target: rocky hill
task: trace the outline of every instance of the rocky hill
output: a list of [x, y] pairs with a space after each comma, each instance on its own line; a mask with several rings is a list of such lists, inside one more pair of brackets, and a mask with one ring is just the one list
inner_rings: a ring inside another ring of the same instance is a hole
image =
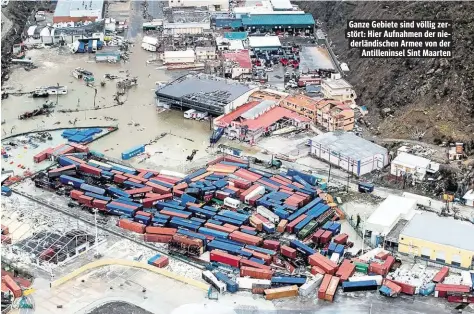
[[[388, 138], [414, 138], [414, 134], [425, 132], [422, 141], [437, 143], [448, 139], [463, 140], [474, 138], [474, 54], [472, 50], [474, 46], [474, 2], [348, 2], [344, 1], [330, 2], [313, 1], [298, 3], [302, 9], [313, 14], [332, 42], [332, 46], [340, 61], [348, 64], [350, 69], [349, 80], [355, 87], [360, 105], [366, 105], [369, 109], [369, 120], [375, 128], [372, 133]], [[360, 59], [358, 49], [349, 49], [344, 34], [347, 19], [452, 19], [454, 23], [454, 46], [453, 59]], [[381, 108], [392, 108], [393, 115], [385, 119], [381, 113]]]

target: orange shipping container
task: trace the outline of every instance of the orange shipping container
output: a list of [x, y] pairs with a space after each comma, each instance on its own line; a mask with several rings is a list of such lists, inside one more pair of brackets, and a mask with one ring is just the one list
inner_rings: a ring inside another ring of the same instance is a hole
[[256, 262], [241, 258], [239, 266], [240, 265], [241, 267], [245, 266], [249, 266], [250, 267], [262, 269], [271, 270], [271, 267], [266, 265], [261, 264]]
[[325, 298], [326, 302], [327, 301], [333, 302], [335, 294], [336, 294], [337, 288], [339, 284], [340, 279], [338, 277], [334, 276], [331, 279], [331, 280], [326, 291]]
[[277, 227], [277, 232], [281, 233], [285, 232], [286, 227], [288, 223], [288, 221], [284, 219], [280, 221]]
[[70, 193], [70, 197], [73, 199], [78, 200], [80, 196], [84, 194], [82, 191], [74, 190], [73, 189]]
[[171, 235], [155, 234], [144, 234], [144, 241], [146, 242], [163, 243], [167, 243], [171, 241], [172, 237]]
[[8, 288], [9, 289], [11, 290], [15, 298], [17, 298], [21, 297], [22, 293], [22, 291], [19, 285], [14, 281], [10, 275], [4, 275], [6, 276], [2, 276], [2, 280]]
[[247, 276], [252, 278], [261, 279], [265, 279], [270, 280], [273, 275], [273, 274], [272, 270], [266, 269], [255, 268], [246, 266], [242, 266], [240, 269], [240, 275], [241, 277], [245, 277]]
[[147, 227], [146, 228], [146, 232], [151, 234], [155, 234], [168, 235], [172, 236], [176, 234], [177, 230], [176, 228], [159, 227], [149, 226]]
[[318, 291], [318, 299], [324, 300], [326, 295], [326, 292], [331, 281], [332, 277], [331, 275], [327, 274], [326, 274], [323, 279]]
[[223, 225], [223, 226], [227, 228], [232, 229], [232, 231], [236, 231], [239, 230], [239, 227], [226, 223]]
[[145, 233], [145, 225], [128, 220], [124, 219], [120, 219], [118, 222], [118, 226], [124, 229], [132, 231], [137, 233], [141, 233], [141, 234]]
[[325, 275], [325, 271], [319, 267], [317, 266], [312, 266], [310, 271], [312, 275], [315, 275], [320, 274]]
[[351, 261], [347, 259], [345, 259], [339, 268], [336, 273], [336, 276], [340, 277], [342, 281], [345, 281], [354, 274], [355, 270], [355, 264], [351, 263]]
[[210, 223], [205, 223], [204, 227], [205, 226], [207, 228], [219, 231], [229, 233], [231, 233], [233, 230], [224, 226], [217, 225]]
[[250, 253], [252, 253], [252, 254], [254, 257], [262, 260], [268, 265], [272, 262], [272, 258], [270, 255], [259, 252], [245, 248], [241, 249]]
[[169, 258], [166, 256], [162, 256], [156, 260], [152, 263], [152, 265], [159, 268], [163, 268], [169, 265]]
[[265, 299], [267, 300], [271, 300], [288, 297], [293, 297], [298, 295], [298, 286], [294, 285], [292, 286], [283, 287], [271, 289], [265, 289], [264, 294], [265, 292]]
[[252, 215], [249, 220], [251, 226], [255, 227], [257, 231], [262, 231], [263, 227], [263, 224], [261, 220], [256, 217], [257, 216]]
[[236, 241], [247, 244], [259, 246], [263, 241], [262, 237], [254, 236], [238, 231], [233, 231], [229, 236], [230, 239]]

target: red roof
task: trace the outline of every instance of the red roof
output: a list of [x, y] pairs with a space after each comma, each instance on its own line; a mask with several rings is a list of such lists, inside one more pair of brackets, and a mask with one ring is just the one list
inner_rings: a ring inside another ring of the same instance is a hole
[[241, 68], [251, 69], [252, 67], [251, 59], [250, 57], [249, 50], [239, 50], [241, 51], [225, 53], [223, 55], [226, 60], [228, 60], [236, 62], [240, 65]]
[[255, 130], [259, 128], [266, 128], [270, 126], [279, 120], [286, 117], [292, 119], [302, 122], [308, 122], [312, 121], [309, 118], [301, 116], [296, 113], [289, 110], [285, 108], [279, 107], [274, 107], [262, 115], [255, 119], [251, 120], [247, 120], [242, 124], [248, 126], [249, 130]]
[[230, 123], [238, 118], [244, 113], [258, 105], [261, 101], [253, 101], [245, 104], [239, 107], [235, 110], [229, 113], [224, 115], [215, 122], [219, 124], [223, 124], [226, 126], [230, 125]]

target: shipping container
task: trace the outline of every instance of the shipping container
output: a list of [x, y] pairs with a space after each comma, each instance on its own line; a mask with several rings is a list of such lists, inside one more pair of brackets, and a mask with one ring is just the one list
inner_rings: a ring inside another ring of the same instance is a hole
[[257, 208], [256, 212], [261, 215], [267, 219], [272, 223], [275, 224], [279, 223], [280, 219], [278, 216], [268, 209], [262, 206], [257, 206]]
[[141, 234], [145, 233], [145, 225], [135, 222], [125, 219], [120, 219], [118, 222], [118, 226], [124, 229], [132, 231], [137, 233], [141, 233]]
[[324, 275], [324, 276], [318, 291], [318, 299], [324, 300], [326, 295], [326, 293], [332, 278], [332, 276], [328, 274]]
[[240, 266], [240, 275], [241, 277], [245, 277], [247, 276], [252, 278], [261, 279], [265, 279], [269, 280], [271, 279], [273, 275], [273, 271], [272, 270], [257, 268], [250, 267], [246, 266], [242, 266], [241, 268]]
[[306, 283], [307, 278], [305, 277], [301, 277], [283, 276], [275, 276], [271, 278], [272, 286], [292, 285], [302, 286], [302, 285]]
[[408, 284], [398, 281], [389, 279], [385, 279], [386, 281], [390, 281], [397, 285], [401, 287], [401, 293], [403, 293], [409, 295], [414, 295], [416, 291], [416, 287], [412, 285]]
[[230, 239], [236, 241], [246, 244], [254, 245], [258, 246], [259, 245], [264, 241], [261, 237], [249, 235], [239, 231], [233, 231], [229, 236]]
[[307, 296], [314, 292], [321, 284], [324, 276], [320, 274], [316, 274], [313, 278], [310, 279], [304, 284], [299, 288], [299, 295], [302, 296]]
[[222, 293], [226, 291], [226, 284], [225, 284], [217, 279], [209, 270], [206, 270], [202, 272], [202, 278], [211, 285], [220, 293]]
[[231, 293], [234, 293], [238, 291], [239, 289], [239, 287], [237, 283], [225, 274], [221, 272], [216, 272], [215, 275], [216, 278], [221, 281], [226, 285], [226, 290]]
[[140, 154], [145, 152], [145, 145], [139, 145], [137, 146], [132, 148], [128, 150], [123, 152], [122, 155], [121, 154], [123, 160], [128, 160]]
[[[262, 264], [260, 263], [245, 259], [241, 259], [240, 262], [240, 266], [246, 266], [254, 268], [262, 269], [271, 270], [271, 267], [267, 265]], [[246, 251], [241, 251], [244, 252]]]
[[373, 291], [377, 290], [378, 286], [377, 282], [374, 280], [368, 280], [364, 281], [355, 281], [357, 282], [346, 281], [342, 282], [342, 284], [343, 292], [347, 292], [368, 291]]
[[449, 274], [449, 267], [445, 266], [440, 269], [440, 270], [435, 276], [432, 280], [435, 283], [442, 283], [444, 280]]
[[224, 252], [216, 250], [212, 250], [210, 253], [210, 261], [213, 261], [222, 263], [231, 266], [235, 267], [239, 267], [241, 259], [243, 258], [235, 256], [234, 256]]
[[292, 259], [296, 259], [297, 255], [297, 250], [290, 247], [283, 245], [280, 250], [280, 251], [282, 255]]
[[326, 294], [324, 299], [327, 301], [333, 302], [335, 294], [336, 294], [337, 288], [339, 284], [340, 279], [338, 277], [334, 276], [331, 279], [331, 280], [326, 291]]
[[274, 250], [278, 251], [280, 247], [280, 242], [275, 240], [264, 240], [263, 243], [263, 247], [267, 249]]
[[277, 232], [282, 233], [284, 233], [286, 229], [288, 222], [288, 220], [284, 219], [282, 220], [281, 220], [277, 227]]
[[319, 253], [317, 253], [310, 256], [309, 255], [308, 261], [311, 266], [317, 266], [324, 270], [324, 272], [333, 275], [336, 273], [338, 265]]
[[271, 286], [271, 282], [270, 280], [258, 279], [247, 277], [238, 277], [237, 280], [238, 285], [240, 290], [251, 290], [253, 286], [254, 287], [261, 287], [270, 288]]
[[90, 166], [86, 164], [80, 164], [79, 167], [79, 171], [93, 176], [100, 177], [102, 170], [98, 168]]
[[11, 276], [7, 274], [7, 275], [2, 276], [2, 283], [5, 283], [9, 290], [11, 290], [14, 297], [17, 298], [21, 297], [22, 295], [22, 291], [20, 286], [15, 282]]
[[306, 255], [311, 255], [315, 253], [315, 250], [311, 248], [307, 245], [300, 241], [296, 240], [290, 240], [290, 247], [291, 247], [297, 250]]
[[148, 226], [150, 227], [146, 227], [146, 232], [149, 234], [156, 234], [167, 235], [174, 236], [172, 235], [176, 234], [177, 230], [178, 229], [174, 228], [158, 227]]
[[286, 229], [287, 232], [292, 233], [294, 232], [294, 228], [296, 225], [307, 217], [305, 214], [303, 214], [299, 216], [298, 217], [287, 224]]
[[61, 175], [60, 178], [60, 182], [65, 185], [70, 185], [74, 187], [75, 188], [80, 188], [80, 186], [86, 181], [76, 178], [65, 175]]
[[199, 230], [199, 232], [203, 234], [212, 236], [216, 238], [221, 238], [225, 239], [229, 237], [229, 233], [225, 232], [219, 231], [212, 229], [204, 227], [200, 227]]
[[267, 289], [264, 291], [266, 300], [271, 300], [283, 298], [288, 297], [294, 297], [298, 295], [298, 286], [294, 285], [293, 286], [281, 287], [279, 288]]
[[[171, 241], [172, 237], [171, 235], [155, 234], [150, 234], [146, 233], [145, 235], [144, 233], [144, 240], [145, 242], [164, 243], [168, 243]], [[148, 226], [147, 228], [149, 228]]]
[[87, 192], [96, 193], [94, 194], [104, 195], [106, 191], [104, 189], [94, 186], [84, 183], [80, 185], [80, 189], [83, 190]]
[[336, 273], [336, 276], [340, 277], [342, 281], [346, 281], [347, 280], [354, 274], [355, 270], [355, 264], [351, 263], [351, 261], [346, 259], [342, 262]]
[[463, 285], [447, 284], [436, 284], [435, 291], [435, 297], [447, 297], [449, 293], [450, 294], [465, 294], [469, 293], [472, 287], [468, 287]]
[[373, 276], [353, 276], [348, 279], [350, 282], [367, 281], [375, 280], [378, 286], [382, 285], [383, 281], [383, 277], [380, 275], [375, 275]]

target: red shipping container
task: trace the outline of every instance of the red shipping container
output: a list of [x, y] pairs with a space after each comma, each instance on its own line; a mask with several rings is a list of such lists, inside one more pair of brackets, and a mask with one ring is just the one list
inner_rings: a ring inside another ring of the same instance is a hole
[[402, 290], [402, 288], [398, 285], [391, 281], [386, 279], [384, 279], [383, 284], [385, 286], [392, 290], [396, 295], [400, 294]]
[[[115, 170], [113, 170], [109, 171], [117, 175], [118, 174], [119, 175], [123, 175], [123, 172], [122, 172]], [[124, 178], [126, 178], [125, 176]]]
[[387, 256], [385, 261], [384, 264], [383, 264], [387, 271], [387, 273], [390, 271], [395, 262], [395, 258], [391, 255], [390, 255], [388, 256]]
[[212, 250], [210, 253], [210, 261], [220, 262], [221, 263], [238, 268], [240, 265], [241, 257], [234, 256], [224, 252], [217, 250]]
[[280, 242], [279, 241], [271, 240], [264, 240], [263, 243], [263, 247], [267, 249], [274, 250], [279, 250], [280, 246]]
[[10, 244], [12, 243], [11, 237], [7, 235], [3, 235], [2, 233], [1, 238], [1, 243]]
[[462, 285], [446, 284], [436, 284], [435, 289], [435, 297], [447, 297], [448, 293], [453, 294], [466, 294], [470, 292], [471, 287], [466, 286]]
[[203, 246], [203, 241], [200, 239], [192, 238], [185, 236], [177, 234], [175, 234], [172, 239], [173, 239], [173, 241], [180, 243], [187, 246], [193, 246], [202, 248]]
[[293, 233], [293, 230], [296, 225], [307, 217], [305, 214], [304, 214], [287, 224], [286, 231], [290, 233]]
[[130, 195], [145, 194], [152, 191], [152, 187], [142, 187], [144, 188], [139, 188], [135, 189], [127, 190], [125, 192]]
[[224, 226], [217, 225], [210, 223], [205, 223], [204, 227], [211, 229], [228, 233], [231, 233], [233, 230]]
[[[142, 199], [142, 204], [144, 208], [153, 208], [155, 204], [159, 201], [160, 201], [161, 198], [156, 196], [154, 197], [146, 197], [146, 195], [144, 196], [147, 198]], [[148, 192], [147, 194], [149, 194]], [[155, 195], [157, 195], [156, 193]]]
[[267, 186], [275, 190], [278, 190], [279, 186], [271, 184], [267, 182], [262, 180], [258, 180], [257, 182], [262, 184], [263, 185]]
[[145, 225], [135, 222], [125, 219], [120, 219], [118, 222], [118, 226], [124, 229], [138, 233], [142, 233], [141, 234], [145, 233]]
[[333, 302], [334, 297], [336, 293], [340, 280], [338, 277], [334, 276], [331, 279], [331, 280], [326, 291], [325, 300], [331, 302]]
[[261, 237], [250, 235], [239, 231], [235, 231], [230, 234], [229, 233], [229, 238], [232, 240], [246, 244], [248, 244], [258, 246], [264, 241]]
[[149, 180], [138, 176], [127, 173], [124, 173], [123, 175], [128, 178], [131, 179], [138, 181], [138, 183], [145, 183]]
[[277, 230], [276, 231], [280, 233], [284, 233], [288, 223], [288, 222], [289, 221], [284, 219], [280, 221], [277, 227]]
[[79, 170], [83, 171], [82, 172], [96, 176], [100, 176], [100, 175], [102, 171], [101, 169], [87, 165], [88, 164], [80, 164], [79, 166]]
[[105, 210], [108, 203], [107, 201], [96, 199], [95, 198], [92, 202], [92, 206], [101, 210]]
[[34, 156], [33, 159], [35, 163], [39, 163], [47, 159], [48, 157], [48, 155], [46, 151], [43, 151], [39, 153]]
[[67, 158], [80, 164], [84, 164], [87, 162], [79, 158], [77, 158], [73, 156], [67, 156]]
[[164, 209], [160, 211], [161, 214], [166, 215], [173, 217], [178, 217], [187, 219], [192, 214], [190, 213], [178, 213], [169, 211]]
[[169, 258], [166, 256], [162, 256], [156, 260], [152, 263], [152, 265], [159, 268], [163, 268], [169, 265]]
[[174, 184], [182, 179], [180, 178], [173, 177], [171, 176], [163, 175], [159, 175], [155, 177], [155, 178], [161, 181], [167, 182], [173, 184]]
[[176, 234], [177, 230], [176, 228], [161, 227], [149, 226], [147, 227], [146, 228], [146, 232], [150, 234], [155, 234], [168, 235], [172, 236]]
[[237, 170], [234, 174], [246, 180], [253, 182], [258, 181], [262, 176], [249, 171], [241, 168], [242, 169]]
[[383, 264], [375, 263], [377, 262], [373, 262], [369, 264], [369, 273], [373, 273], [379, 275], [385, 276], [388, 272], [387, 268]]
[[2, 276], [2, 282], [4, 282], [7, 287], [11, 290], [15, 298], [18, 298], [22, 296], [22, 291], [19, 285], [14, 281], [10, 275], [4, 275], [6, 276]]
[[345, 281], [354, 274], [356, 265], [350, 262], [352, 261], [345, 259], [342, 263], [340, 267], [338, 269], [336, 273], [336, 276], [340, 277], [342, 281]]
[[331, 281], [332, 277], [331, 275], [327, 274], [323, 277], [323, 279], [320, 286], [318, 290], [318, 299], [324, 300], [326, 295], [326, 292]]
[[87, 146], [76, 143], [74, 143], [71, 142], [67, 144], [75, 149], [75, 152], [89, 152], [89, 148]]
[[263, 196], [260, 195], [256, 195], [252, 197], [248, 200], [248, 204], [254, 207], [256, 206], [256, 202]]
[[324, 234], [325, 230], [321, 229], [318, 229], [312, 236], [312, 241], [315, 243], [319, 243], [320, 241], [321, 236]]
[[400, 282], [395, 280], [385, 279], [386, 281], [390, 281], [397, 285], [401, 287], [401, 292], [408, 295], [414, 295], [416, 291], [416, 287], [412, 285]]
[[6, 226], [2, 224], [1, 227], [1, 234], [5, 235], [9, 234], [9, 228]]
[[377, 259], [384, 260], [388, 259], [387, 258], [390, 254], [390, 253], [386, 251], [382, 251], [378, 253], [375, 257]]
[[149, 187], [151, 187], [153, 192], [161, 194], [170, 193], [171, 189], [153, 182], [149, 181], [144, 184], [148, 186]]
[[337, 243], [338, 244], [345, 245], [347, 242], [349, 236], [347, 234], [343, 233], [341, 233], [334, 237], [333, 242]]
[[80, 196], [82, 196], [84, 193], [82, 191], [76, 190], [72, 190], [70, 193], [70, 197], [73, 199], [78, 200]]
[[325, 231], [321, 236], [319, 240], [319, 241], [321, 244], [325, 244], [329, 243], [331, 239], [333, 234], [332, 233], [331, 231]]
[[251, 182], [247, 181], [245, 181], [237, 179], [233, 179], [232, 181], [234, 184], [234, 186], [240, 189], [247, 189], [251, 186]]
[[133, 206], [128, 204], [122, 203], [119, 201], [114, 201], [109, 204], [112, 204], [120, 206], [131, 209], [133, 210], [138, 208], [137, 206]]
[[86, 195], [81, 195], [80, 197], [79, 195], [78, 202], [81, 204], [92, 206], [92, 202], [93, 198], [92, 197], [84, 196]]
[[184, 193], [184, 191], [180, 190], [174, 190], [173, 193], [174, 196], [178, 197], [182, 197], [182, 196]]
[[242, 258], [240, 261], [240, 266], [247, 266], [255, 268], [271, 270], [271, 267], [266, 265], [263, 265], [259, 263]]
[[221, 191], [217, 191], [215, 195], [216, 199], [222, 200], [222, 201], [226, 198], [230, 196], [230, 194], [226, 192]]
[[139, 180], [137, 180], [133, 178], [128, 178], [126, 177], [128, 181], [139, 184], [143, 183]]
[[297, 256], [297, 251], [294, 249], [288, 246], [282, 245], [280, 251], [282, 255], [292, 259], [295, 259]]
[[225, 223], [223, 226], [232, 230], [232, 231], [236, 231], [239, 230], [239, 227], [232, 225], [228, 223]]
[[138, 172], [137, 176], [142, 178], [146, 175], [147, 171], [140, 171], [139, 169], [139, 174]]
[[449, 267], [445, 266], [440, 269], [440, 270], [435, 276], [432, 281], [435, 283], [440, 283], [448, 276], [449, 272]]
[[240, 275], [241, 277], [245, 277], [247, 276], [253, 278], [270, 280], [273, 275], [273, 271], [272, 270], [243, 266], [240, 269]]
[[136, 215], [146, 216], [147, 217], [151, 217], [154, 216], [150, 213], [142, 211], [138, 211], [137, 210]]
[[181, 182], [183, 183], [180, 183], [176, 185], [173, 187], [173, 191], [176, 190], [183, 190], [187, 188], [188, 186], [189, 185], [185, 182]]
[[246, 230], [255, 231], [257, 230], [253, 227], [243, 225], [239, 228], [242, 230]]
[[163, 243], [167, 243], [171, 241], [172, 237], [171, 235], [155, 234], [150, 234], [146, 233], [145, 235], [144, 233], [144, 241], [146, 242]]
[[287, 184], [291, 184], [293, 183], [292, 180], [286, 177], [279, 175], [275, 175], [274, 177], [278, 179], [287, 183]]
[[324, 270], [326, 274], [327, 273], [333, 275], [337, 272], [338, 265], [333, 262], [326, 257], [318, 253], [316, 253], [308, 257], [308, 263], [312, 266], [317, 266]]
[[325, 275], [325, 271], [319, 267], [317, 266], [312, 266], [310, 271], [312, 275], [315, 275], [320, 274]]
[[117, 183], [122, 183], [126, 181], [128, 179], [125, 176], [116, 174], [113, 179], [114, 182]]
[[453, 295], [449, 295], [447, 298], [448, 302], [461, 303], [474, 303], [474, 296], [465, 296]]
[[257, 231], [262, 231], [263, 227], [263, 224], [261, 220], [254, 215], [252, 215], [249, 220], [250, 225], [254, 227]]
[[272, 260], [272, 258], [270, 255], [259, 252], [245, 248], [242, 248], [242, 250], [247, 252], [252, 253], [252, 255], [256, 258], [263, 260], [267, 265], [271, 264]]

